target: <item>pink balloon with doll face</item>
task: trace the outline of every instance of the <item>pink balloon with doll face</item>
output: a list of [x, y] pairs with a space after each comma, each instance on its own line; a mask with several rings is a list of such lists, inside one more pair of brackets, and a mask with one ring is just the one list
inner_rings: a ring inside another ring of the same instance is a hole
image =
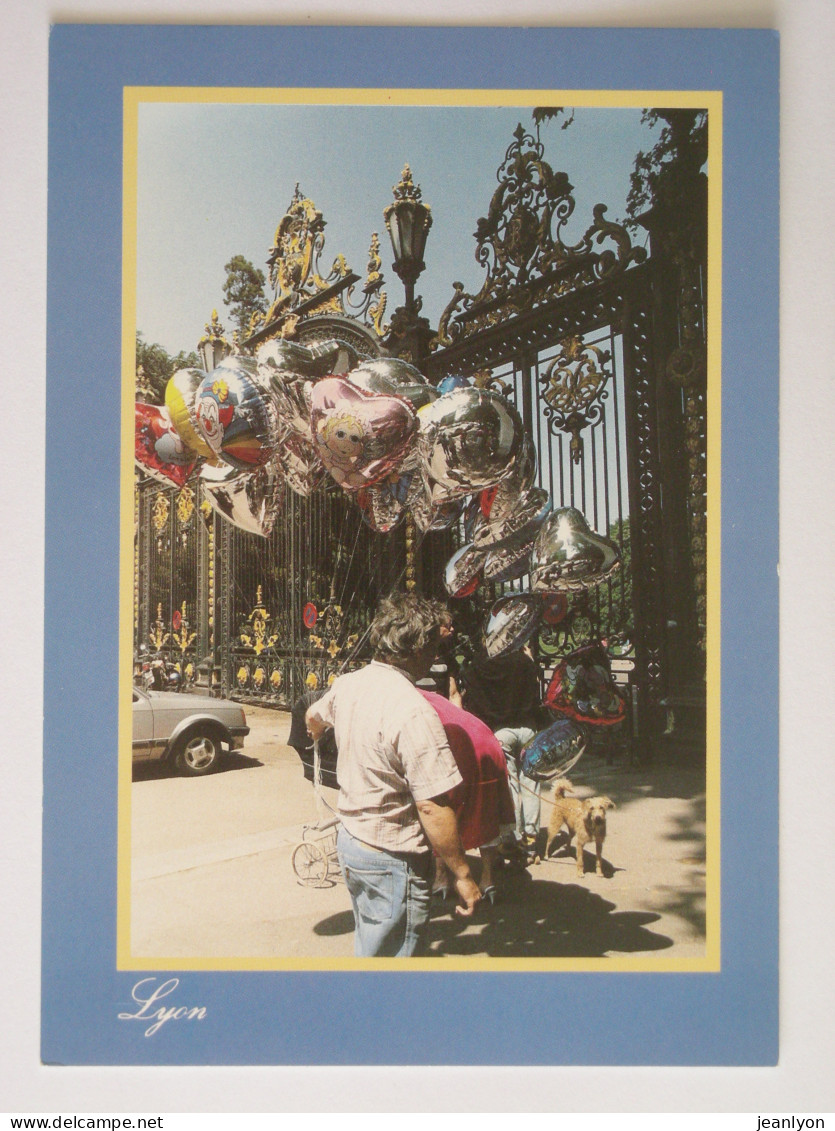
[[316, 382], [311, 391], [311, 423], [316, 451], [335, 481], [346, 490], [353, 491], [373, 485], [395, 474], [411, 447], [417, 431], [415, 411], [409, 403], [395, 396], [372, 394], [355, 386], [342, 377], [328, 377]]

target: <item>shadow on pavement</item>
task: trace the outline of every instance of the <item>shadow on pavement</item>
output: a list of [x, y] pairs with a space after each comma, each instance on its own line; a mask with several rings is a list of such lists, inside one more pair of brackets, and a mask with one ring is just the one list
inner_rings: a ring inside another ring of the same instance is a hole
[[[659, 915], [649, 912], [617, 912], [614, 904], [578, 885], [566, 885], [520, 877], [518, 882], [503, 887], [501, 901], [480, 911], [473, 920], [456, 917], [451, 902], [434, 910], [430, 926], [429, 955], [485, 955], [498, 958], [563, 958], [600, 957], [616, 953], [652, 952], [672, 947], [672, 939], [648, 929], [648, 925], [659, 920]], [[329, 937], [351, 934], [354, 926], [352, 912], [344, 911], [320, 920], [313, 928], [315, 935]]]
[[[135, 782], [173, 777], [180, 777], [187, 779], [188, 775], [175, 774], [169, 763], [160, 761], [136, 762], [132, 767], [132, 780]], [[237, 770], [257, 768], [265, 764], [257, 758], [252, 757], [236, 752], [230, 752], [221, 762], [217, 769], [208, 774], [202, 776], [211, 777]]]
[[[523, 876], [511, 885], [507, 884], [500, 890], [500, 902], [480, 912], [474, 921], [459, 918], [446, 909], [436, 914], [431, 923], [430, 953], [457, 955], [483, 954], [498, 958], [553, 958], [598, 957], [616, 953], [632, 953], [662, 950], [674, 945], [671, 939], [648, 929], [648, 925], [659, 920], [660, 916], [650, 912], [618, 912], [612, 903], [583, 887], [536, 880]], [[485, 923], [479, 932], [467, 931], [469, 924]]]
[[314, 934], [321, 936], [330, 937], [348, 934], [352, 934], [354, 929], [354, 919], [352, 911], [344, 911], [328, 917], [313, 926]]

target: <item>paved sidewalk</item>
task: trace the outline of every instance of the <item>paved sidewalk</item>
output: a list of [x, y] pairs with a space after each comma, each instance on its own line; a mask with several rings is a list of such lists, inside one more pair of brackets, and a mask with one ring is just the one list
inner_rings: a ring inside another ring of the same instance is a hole
[[[353, 953], [353, 925], [349, 899], [335, 863], [326, 887], [303, 886], [292, 869], [292, 854], [306, 823], [317, 821], [317, 803], [295, 752], [286, 745], [290, 715], [260, 708], [246, 708], [251, 731], [244, 752], [231, 758], [228, 769], [203, 779], [173, 778], [138, 769], [132, 788], [132, 951], [138, 957], [164, 959], [254, 959], [278, 965], [282, 959], [349, 958]], [[604, 849], [605, 876], [596, 876], [590, 852], [582, 881], [576, 874], [574, 856], [560, 853], [523, 873], [500, 873], [499, 903], [464, 921], [439, 903], [433, 913], [430, 953], [437, 955], [546, 958], [661, 957], [665, 960], [702, 958], [705, 953], [705, 796], [703, 771], [609, 767], [598, 759], [583, 758], [571, 775], [577, 794], [605, 793], [615, 801]], [[550, 808], [548, 792], [543, 794], [542, 823], [547, 824]]]

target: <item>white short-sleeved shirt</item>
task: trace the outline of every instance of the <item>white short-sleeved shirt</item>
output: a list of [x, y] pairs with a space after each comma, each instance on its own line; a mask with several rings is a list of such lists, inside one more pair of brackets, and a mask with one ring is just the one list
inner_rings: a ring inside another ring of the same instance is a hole
[[341, 820], [347, 831], [365, 843], [392, 852], [422, 852], [429, 848], [414, 804], [446, 793], [462, 780], [438, 716], [402, 670], [374, 660], [367, 667], [339, 677], [325, 696], [313, 705], [309, 713], [334, 728], [338, 754], [337, 771], [340, 787], [338, 807]]

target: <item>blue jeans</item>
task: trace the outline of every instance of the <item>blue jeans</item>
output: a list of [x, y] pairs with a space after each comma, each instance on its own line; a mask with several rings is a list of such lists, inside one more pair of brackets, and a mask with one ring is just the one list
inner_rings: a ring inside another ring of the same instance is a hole
[[540, 802], [541, 784], [523, 773], [521, 752], [523, 747], [535, 737], [535, 731], [529, 728], [502, 728], [494, 733], [505, 754], [516, 819], [516, 836], [520, 839], [526, 836], [534, 840], [539, 833], [540, 823]]
[[426, 949], [430, 913], [433, 861], [431, 852], [399, 857], [364, 844], [340, 826], [337, 841], [338, 858], [352, 902], [355, 924], [354, 953], [360, 957], [406, 957], [423, 954]]

